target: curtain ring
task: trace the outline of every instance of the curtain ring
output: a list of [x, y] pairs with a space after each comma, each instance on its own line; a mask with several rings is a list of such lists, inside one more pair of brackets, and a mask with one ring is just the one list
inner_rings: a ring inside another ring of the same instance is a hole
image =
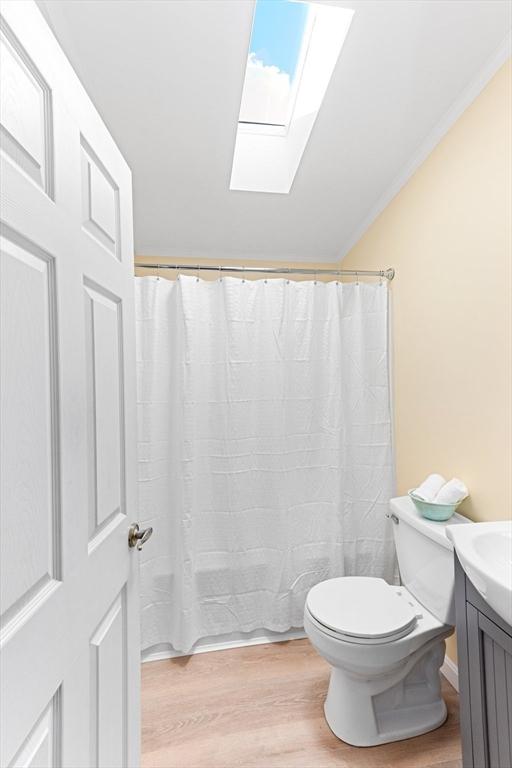
[[159, 272], [160, 268], [160, 263], [158, 263], [157, 266], [157, 274], [156, 276], [158, 281], [160, 280], [160, 276]]
[[359, 276], [357, 270], [356, 273], [356, 285], [359, 285]]
[[174, 266], [175, 272], [175, 281], [177, 281], [179, 277], [179, 274], [178, 265], [176, 262]]
[[219, 272], [219, 282], [222, 282], [222, 268], [220, 264], [219, 264], [218, 268]]
[[242, 269], [242, 282], [245, 283], [245, 267], [243, 264]]
[[200, 266], [198, 263], [196, 273], [196, 282], [199, 282], [199, 270], [200, 272], [199, 267]]
[[317, 283], [317, 272], [315, 269], [314, 274], [314, 285], [318, 284]]

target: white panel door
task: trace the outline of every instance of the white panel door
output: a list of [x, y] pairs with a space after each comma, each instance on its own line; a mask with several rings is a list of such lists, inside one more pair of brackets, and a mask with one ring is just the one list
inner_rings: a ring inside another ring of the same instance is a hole
[[0, 93], [1, 185], [1, 595], [0, 673], [1, 767], [134, 768], [139, 764], [139, 671], [138, 552], [128, 546], [128, 531], [135, 515], [135, 421], [132, 212], [130, 171], [34, 2], [13, 1], [1, 3]]

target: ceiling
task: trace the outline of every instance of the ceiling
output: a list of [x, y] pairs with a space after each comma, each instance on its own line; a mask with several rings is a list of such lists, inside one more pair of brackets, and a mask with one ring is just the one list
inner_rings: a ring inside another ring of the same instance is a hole
[[137, 255], [335, 262], [340, 259], [399, 179], [437, 124], [495, 56], [510, 29], [511, 4], [497, 0], [357, 0], [334, 3], [355, 9], [353, 22], [289, 195], [232, 191], [228, 189], [253, 11], [253, 0], [40, 0], [39, 6], [132, 169], [134, 189], [135, 245]]

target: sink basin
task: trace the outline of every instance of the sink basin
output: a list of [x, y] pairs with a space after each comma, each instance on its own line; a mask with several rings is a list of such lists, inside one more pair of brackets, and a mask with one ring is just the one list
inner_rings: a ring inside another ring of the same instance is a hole
[[512, 625], [512, 521], [481, 523], [447, 526], [446, 530], [448, 537], [452, 542], [460, 562], [471, 582], [486, 601], [507, 624]]

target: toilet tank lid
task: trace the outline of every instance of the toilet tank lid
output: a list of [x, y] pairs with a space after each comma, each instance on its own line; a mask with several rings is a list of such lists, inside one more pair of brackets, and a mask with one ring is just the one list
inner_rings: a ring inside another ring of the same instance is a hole
[[468, 524], [472, 521], [456, 512], [448, 521], [432, 521], [425, 518], [419, 513], [412, 500], [408, 496], [404, 496], [391, 499], [389, 504], [391, 512], [395, 514], [399, 519], [413, 527], [437, 543], [448, 549], [453, 550], [453, 544], [448, 538], [446, 532], [447, 525]]

